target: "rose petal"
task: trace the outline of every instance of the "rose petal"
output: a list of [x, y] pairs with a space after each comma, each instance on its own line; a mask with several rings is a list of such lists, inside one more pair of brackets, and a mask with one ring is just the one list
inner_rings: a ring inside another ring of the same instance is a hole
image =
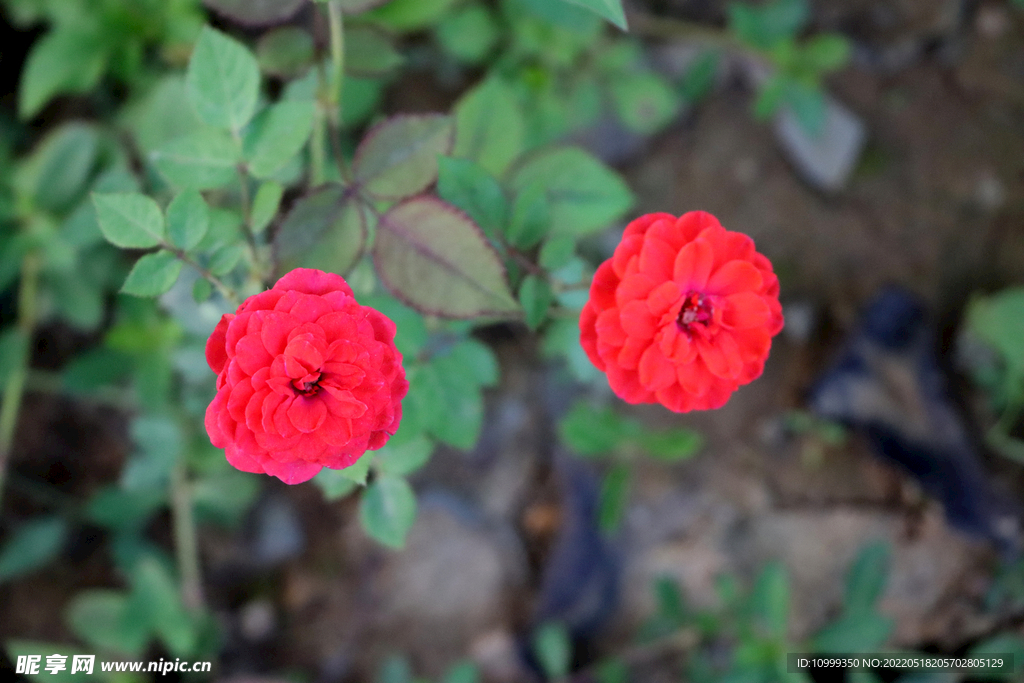
[[321, 426], [327, 417], [327, 408], [322, 400], [300, 396], [293, 400], [287, 410], [288, 417], [292, 425], [299, 431], [305, 433], [313, 432]]
[[755, 291], [761, 288], [763, 281], [760, 273], [753, 265], [746, 261], [733, 260], [726, 263], [712, 273], [705, 288], [705, 292], [718, 295], [725, 296], [745, 291]]

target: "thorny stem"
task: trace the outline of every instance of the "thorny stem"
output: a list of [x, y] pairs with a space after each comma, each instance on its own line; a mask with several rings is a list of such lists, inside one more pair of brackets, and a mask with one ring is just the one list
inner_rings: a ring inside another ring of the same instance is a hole
[[4, 390], [2, 407], [0, 407], [0, 501], [2, 501], [3, 488], [16, 427], [23, 397], [28, 370], [29, 355], [28, 350], [36, 322], [37, 293], [40, 264], [40, 256], [34, 252], [29, 252], [22, 261], [21, 276], [18, 303], [17, 333], [22, 337], [23, 349], [17, 366], [9, 376]]
[[184, 463], [179, 461], [172, 471], [170, 490], [176, 558], [181, 578], [181, 588], [183, 601], [187, 609], [197, 613], [203, 606], [203, 598], [198, 546], [195, 521], [193, 514], [191, 488]]

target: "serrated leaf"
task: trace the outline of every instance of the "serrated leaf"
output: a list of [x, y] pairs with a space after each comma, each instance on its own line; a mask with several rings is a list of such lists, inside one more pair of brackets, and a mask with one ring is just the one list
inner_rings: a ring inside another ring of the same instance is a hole
[[215, 189], [229, 184], [237, 179], [237, 167], [241, 159], [241, 147], [227, 132], [206, 128], [175, 139], [153, 151], [150, 156], [151, 161], [173, 186], [183, 189]]
[[[158, 509], [166, 503], [166, 496], [163, 490], [157, 489], [134, 491], [127, 491], [115, 486], [108, 486], [93, 494], [85, 508], [85, 515], [90, 522], [112, 530], [134, 530], [141, 529]], [[114, 354], [114, 358], [120, 358], [122, 363], [126, 362], [122, 355]]]
[[313, 62], [315, 51], [313, 39], [307, 30], [296, 26], [287, 26], [267, 32], [260, 38], [256, 48], [257, 60], [262, 71], [267, 74], [289, 78], [302, 75]]
[[404, 547], [406, 537], [415, 520], [416, 514], [416, 500], [414, 492], [405, 479], [390, 475], [381, 475], [367, 488], [362, 497], [359, 510], [362, 527], [373, 538], [385, 545], [397, 549]]
[[611, 83], [610, 90], [617, 114], [627, 128], [642, 135], [651, 135], [664, 128], [678, 115], [682, 105], [681, 97], [665, 79], [653, 72], [632, 74], [615, 78]]
[[244, 254], [244, 247], [240, 244], [227, 244], [217, 249], [210, 257], [208, 264], [208, 268], [213, 275], [218, 276], [222, 276], [232, 271], [239, 262]]
[[578, 400], [559, 423], [559, 433], [562, 440], [578, 454], [585, 456], [611, 452], [617, 448], [626, 437], [626, 428], [623, 418], [610, 408], [596, 408], [583, 400]]
[[450, 153], [453, 139], [453, 126], [450, 117], [439, 115], [399, 115], [386, 120], [371, 129], [358, 147], [353, 163], [353, 171], [356, 182], [367, 192], [380, 199], [399, 199], [415, 195], [437, 180], [438, 168], [437, 157]]
[[377, 451], [374, 459], [374, 465], [379, 472], [400, 476], [408, 476], [419, 469], [428, 462], [434, 449], [434, 443], [425, 436], [420, 435], [398, 445], [394, 445], [390, 442]]
[[132, 569], [130, 577], [132, 588], [122, 616], [122, 622], [127, 627], [131, 625], [156, 634], [173, 655], [185, 657], [192, 653], [198, 635], [192, 621], [182, 603], [179, 589], [174, 579], [159, 561], [151, 557], [146, 557], [138, 562]]
[[781, 40], [792, 37], [805, 25], [811, 15], [808, 0], [774, 0], [760, 6], [756, 6], [735, 2], [728, 6], [729, 22], [730, 27], [741, 40], [759, 49], [768, 49]]
[[29, 119], [36, 115], [51, 98], [62, 93], [84, 93], [94, 88], [98, 83], [107, 65], [109, 45], [91, 31], [68, 25], [64, 25], [48, 33], [32, 45], [23, 68], [19, 87], [18, 102], [18, 112], [21, 119]]
[[578, 148], [556, 148], [534, 155], [516, 171], [512, 179], [512, 186], [518, 191], [536, 184], [544, 188], [550, 209], [552, 235], [582, 236], [600, 230], [619, 218], [634, 204], [634, 196], [618, 175], [590, 154]]
[[560, 623], [548, 622], [540, 627], [536, 632], [532, 641], [534, 653], [542, 668], [549, 679], [559, 679], [567, 675], [571, 661], [572, 645], [566, 628]]
[[156, 246], [162, 242], [165, 237], [165, 228], [164, 217], [158, 205], [148, 196], [136, 193], [116, 193], [104, 194], [94, 193], [92, 199], [99, 224], [105, 238], [116, 246], [124, 248], [148, 248]]
[[314, 103], [307, 101], [282, 101], [268, 107], [261, 112], [251, 124], [244, 138], [243, 155], [247, 161], [249, 170], [255, 178], [264, 179], [274, 175], [298, 154], [309, 138], [312, 131], [314, 110]]
[[183, 263], [168, 251], [162, 250], [156, 253], [142, 256], [135, 264], [121, 289], [122, 293], [143, 297], [155, 297], [167, 292], [177, 280], [182, 268]]
[[284, 22], [298, 12], [306, 0], [203, 0], [206, 5], [218, 13], [241, 24], [254, 27], [267, 26]]
[[183, 191], [176, 196], [168, 206], [166, 214], [168, 236], [172, 244], [187, 251], [196, 247], [201, 241], [208, 230], [210, 221], [209, 208], [203, 197], [198, 191], [193, 189]]
[[361, 254], [366, 240], [366, 209], [359, 200], [348, 196], [340, 185], [331, 184], [322, 187], [296, 202], [282, 222], [275, 236], [274, 243], [277, 256], [283, 266], [290, 269], [298, 266], [313, 267], [344, 274], [352, 266]]
[[497, 360], [490, 347], [473, 338], [461, 341], [445, 353], [435, 357], [435, 366], [439, 368], [446, 377], [459, 376], [465, 378], [467, 384], [475, 388], [480, 387], [492, 387], [497, 385], [499, 378], [499, 369]]
[[890, 558], [890, 550], [887, 543], [881, 541], [865, 546], [858, 554], [847, 577], [844, 598], [844, 608], [847, 613], [855, 613], [873, 610], [875, 604], [884, 591], [888, 578]]
[[619, 526], [626, 508], [628, 498], [630, 478], [630, 470], [625, 464], [619, 463], [612, 467], [605, 476], [602, 482], [598, 504], [598, 526], [604, 533], [613, 533]]
[[252, 231], [257, 234], [266, 229], [277, 214], [284, 191], [284, 187], [278, 181], [264, 181], [259, 187], [254, 198], [250, 217]]
[[493, 175], [500, 178], [512, 162], [523, 152], [526, 126], [524, 113], [514, 92], [507, 84], [496, 78], [491, 78], [465, 94], [455, 106], [455, 140], [452, 156], [469, 159], [478, 163]]
[[385, 33], [369, 26], [356, 26], [345, 28], [345, 72], [361, 77], [373, 77], [386, 75], [401, 66], [406, 60], [395, 47], [392, 41]]
[[508, 289], [500, 259], [479, 229], [463, 214], [447, 203], [428, 197], [417, 197], [398, 204], [381, 217], [373, 250], [374, 258], [379, 275], [390, 290], [404, 302], [422, 312], [457, 318], [471, 318], [486, 315], [504, 315], [517, 312], [518, 306]]
[[711, 90], [714, 84], [720, 58], [718, 53], [713, 50], [707, 50], [694, 61], [687, 71], [680, 88], [681, 93], [688, 102], [695, 103], [702, 101]]
[[549, 283], [544, 279], [536, 275], [532, 274], [525, 278], [520, 286], [519, 299], [523, 309], [527, 326], [532, 330], [536, 330], [539, 325], [546, 318], [547, 312], [554, 300], [554, 294]]
[[[506, 237], [513, 246], [523, 250], [527, 250], [532, 248], [542, 241], [547, 234], [551, 224], [551, 209], [545, 189], [539, 182], [522, 188], [516, 195], [511, 211], [511, 215], [506, 232]], [[575, 245], [574, 241], [570, 239], [570, 244], [573, 250]], [[540, 263], [545, 268], [551, 267]]]
[[257, 61], [248, 48], [232, 38], [208, 26], [203, 28], [190, 59], [186, 81], [191, 103], [201, 120], [212, 126], [228, 130], [239, 131], [249, 122], [255, 110], [259, 89], [259, 70]]
[[472, 218], [488, 237], [494, 238], [506, 223], [508, 211], [508, 203], [501, 186], [495, 178], [482, 167], [471, 160], [440, 157], [438, 161], [439, 169], [437, 188], [438, 194], [442, 199], [463, 211]]
[[482, 428], [483, 418], [483, 403], [478, 381], [449, 356], [440, 358], [419, 367], [409, 374], [410, 389], [403, 405], [403, 425], [407, 423], [426, 431], [437, 440], [463, 450], [468, 450], [476, 444]]
[[568, 2], [588, 9], [607, 20], [624, 31], [628, 30], [627, 22], [621, 0], [565, 0]]
[[68, 534], [68, 526], [64, 520], [55, 516], [37, 517], [19, 526], [8, 538], [0, 552], [0, 583], [32, 572], [56, 558], [62, 550]]

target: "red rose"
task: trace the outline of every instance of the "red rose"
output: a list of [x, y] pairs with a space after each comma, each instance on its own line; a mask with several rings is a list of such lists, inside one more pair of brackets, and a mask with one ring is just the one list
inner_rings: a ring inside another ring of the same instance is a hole
[[224, 448], [228, 462], [242, 471], [271, 474], [290, 484], [306, 482], [324, 467], [339, 469], [352, 465], [366, 450], [380, 449], [397, 429], [401, 418], [401, 401], [408, 389], [399, 351], [394, 347], [395, 324], [380, 312], [357, 303], [349, 286], [340, 276], [313, 269], [296, 269], [279, 280], [273, 288], [247, 299], [233, 315], [224, 315], [206, 344], [206, 358], [217, 375], [217, 395], [206, 411], [205, 425], [213, 445]]
[[677, 412], [721, 407], [738, 387], [760, 376], [772, 339], [783, 327], [778, 281], [767, 258], [755, 251], [754, 242], [746, 235], [724, 229], [713, 215], [697, 211], [678, 217], [663, 213], [644, 215], [628, 225], [613, 257], [597, 268], [580, 321], [581, 343], [593, 363], [606, 373], [615, 393], [629, 403], [658, 402]]

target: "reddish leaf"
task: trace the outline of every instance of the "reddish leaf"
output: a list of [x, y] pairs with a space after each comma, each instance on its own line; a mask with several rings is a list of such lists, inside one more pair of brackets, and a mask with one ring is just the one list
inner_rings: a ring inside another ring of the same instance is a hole
[[274, 238], [275, 255], [282, 267], [289, 270], [298, 267], [311, 267], [342, 274], [349, 270], [363, 252], [366, 239], [366, 208], [340, 185], [330, 184], [321, 187], [296, 202], [284, 219]]
[[453, 145], [454, 131], [452, 120], [444, 115], [399, 115], [382, 122], [373, 128], [358, 147], [353, 164], [356, 182], [368, 193], [380, 199], [400, 199], [418, 194], [436, 181], [438, 173], [437, 156], [449, 154]]
[[519, 306], [509, 291], [500, 257], [475, 223], [458, 209], [434, 197], [421, 196], [410, 199], [393, 207], [380, 220], [373, 252], [378, 273], [386, 285], [396, 296], [421, 312], [455, 318], [472, 318], [482, 316], [506, 316], [519, 312]]

